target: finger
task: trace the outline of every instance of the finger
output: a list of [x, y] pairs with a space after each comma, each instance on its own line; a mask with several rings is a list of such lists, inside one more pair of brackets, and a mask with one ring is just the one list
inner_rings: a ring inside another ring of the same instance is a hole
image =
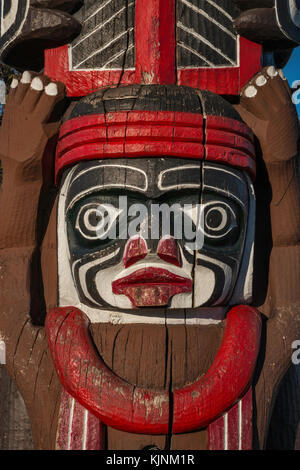
[[49, 118], [56, 104], [64, 98], [65, 94], [65, 87], [62, 83], [58, 83], [50, 82], [45, 88], [36, 106], [34, 113], [39, 118], [40, 122], [46, 122]]
[[30, 85], [32, 81], [33, 77], [32, 73], [28, 71], [25, 71], [22, 76], [16, 89], [14, 97], [14, 104], [16, 105], [20, 105], [23, 100], [25, 95], [27, 92]]
[[282, 105], [285, 105], [291, 101], [291, 96], [288, 85], [285, 80], [282, 79], [283, 74], [281, 73], [272, 66], [264, 69], [262, 73], [266, 79], [266, 84], [262, 86], [261, 92], [262, 94], [274, 110], [278, 111]]
[[16, 92], [19, 85], [19, 81], [17, 78], [13, 78], [12, 82], [11, 83], [8, 95], [6, 101], [6, 105], [9, 105], [13, 103]]
[[257, 77], [252, 81], [247, 85], [246, 85], [242, 91], [241, 96], [240, 102], [241, 106], [245, 108], [248, 112], [260, 118], [260, 119], [264, 119], [264, 117], [269, 106], [267, 101], [263, 98], [259, 92], [260, 88], [257, 84], [256, 81], [258, 77]]
[[49, 77], [39, 75], [34, 78], [31, 83], [30, 87], [28, 87], [27, 92], [24, 97], [22, 102], [22, 106], [24, 110], [25, 113], [32, 113], [34, 110], [40, 98], [44, 91], [45, 86], [47, 86], [50, 81]]

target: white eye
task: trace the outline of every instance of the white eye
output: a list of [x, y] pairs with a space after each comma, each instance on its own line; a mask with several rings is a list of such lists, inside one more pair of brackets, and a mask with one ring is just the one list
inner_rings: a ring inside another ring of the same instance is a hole
[[115, 222], [122, 211], [109, 204], [103, 204], [91, 203], [82, 207], [79, 212], [77, 216], [75, 227], [84, 238], [88, 240], [103, 240], [107, 237], [112, 226]]
[[204, 230], [205, 234], [208, 238], [212, 238], [219, 239], [224, 237], [230, 234], [237, 225], [237, 217], [234, 210], [227, 204], [223, 202], [213, 202], [206, 205], [204, 213]]

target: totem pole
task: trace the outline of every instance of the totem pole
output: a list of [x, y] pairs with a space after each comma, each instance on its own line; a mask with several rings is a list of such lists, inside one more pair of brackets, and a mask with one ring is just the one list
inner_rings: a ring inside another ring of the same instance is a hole
[[291, 363], [292, 345], [300, 334], [300, 189], [298, 177], [298, 118], [287, 81], [280, 70], [300, 40], [300, 8], [297, 0], [27, 0], [1, 1], [0, 53], [3, 61], [25, 72], [20, 81], [14, 80], [8, 96], [0, 137], [0, 156], [3, 168], [0, 238], [1, 299], [0, 333], [7, 350], [6, 367], [25, 400], [36, 449], [233, 449], [264, 449], [278, 388]]

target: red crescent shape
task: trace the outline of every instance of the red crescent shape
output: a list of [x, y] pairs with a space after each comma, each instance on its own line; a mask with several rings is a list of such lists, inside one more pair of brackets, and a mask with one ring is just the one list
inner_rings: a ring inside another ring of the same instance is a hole
[[222, 343], [212, 365], [205, 375], [195, 382], [173, 392], [173, 415], [171, 419], [169, 412], [169, 391], [148, 390], [128, 383], [113, 373], [104, 363], [96, 351], [89, 332], [89, 320], [83, 312], [73, 307], [56, 308], [49, 312], [46, 319], [46, 328], [51, 354], [62, 385], [76, 400], [100, 419], [106, 425], [126, 432], [148, 434], [168, 434], [171, 420], [173, 420], [172, 433], [180, 433], [200, 429], [206, 426], [233, 405], [245, 392], [252, 378], [259, 350], [261, 327], [260, 313], [254, 308], [247, 306], [236, 306], [228, 313]]

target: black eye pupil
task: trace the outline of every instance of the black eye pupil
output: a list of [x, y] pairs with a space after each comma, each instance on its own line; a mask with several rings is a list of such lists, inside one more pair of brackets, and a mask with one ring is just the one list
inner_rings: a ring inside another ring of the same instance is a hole
[[100, 215], [95, 211], [94, 211], [90, 213], [88, 217], [88, 220], [91, 226], [96, 227], [97, 227], [102, 218], [102, 215]]
[[221, 225], [223, 220], [223, 216], [219, 210], [211, 210], [208, 215], [207, 218], [207, 226], [212, 229], [217, 229]]

